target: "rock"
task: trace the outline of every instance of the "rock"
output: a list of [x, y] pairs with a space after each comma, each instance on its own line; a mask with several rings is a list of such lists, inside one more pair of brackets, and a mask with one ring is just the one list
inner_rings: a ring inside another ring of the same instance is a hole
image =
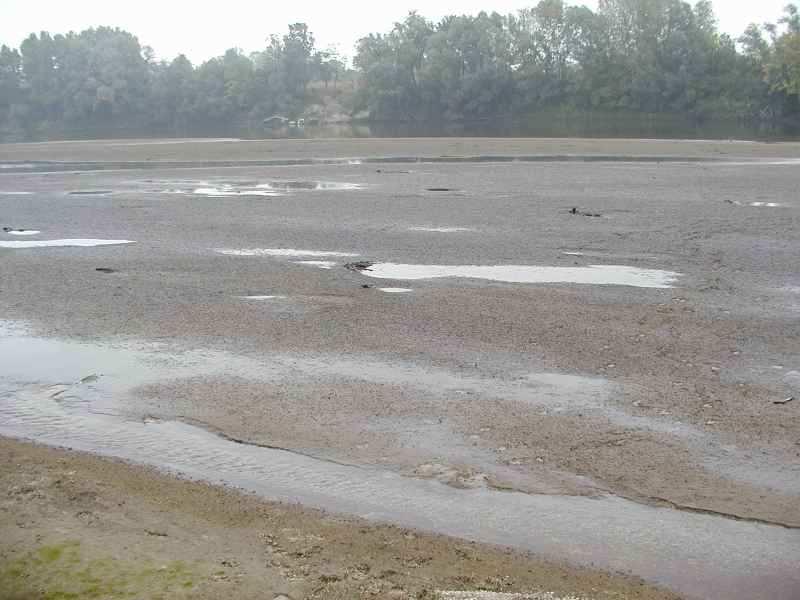
[[348, 263], [344, 265], [345, 268], [352, 271], [359, 272], [369, 269], [374, 263], [369, 261], [357, 261], [355, 262]]
[[159, 537], [168, 537], [168, 534], [165, 532], [147, 529], [145, 529], [145, 533], [150, 536]]
[[580, 210], [574, 206], [569, 212], [569, 214], [580, 216], [589, 217], [600, 217], [603, 215], [599, 213], [593, 213]]

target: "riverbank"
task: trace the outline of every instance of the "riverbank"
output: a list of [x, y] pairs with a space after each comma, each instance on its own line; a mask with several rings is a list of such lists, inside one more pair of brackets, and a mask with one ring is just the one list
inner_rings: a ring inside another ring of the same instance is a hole
[[552, 592], [560, 597], [573, 596], [590, 599], [671, 600], [677, 597], [631, 578], [545, 562], [523, 554], [305, 509], [299, 506], [266, 503], [253, 496], [201, 483], [169, 477], [154, 470], [82, 454], [0, 438], [1, 537], [0, 542], [0, 596], [7, 600], [26, 600], [36, 598], [106, 598], [111, 597], [216, 599], [224, 596], [240, 600], [272, 598], [284, 594], [293, 599], [436, 598], [436, 590], [492, 590], [500, 592]]

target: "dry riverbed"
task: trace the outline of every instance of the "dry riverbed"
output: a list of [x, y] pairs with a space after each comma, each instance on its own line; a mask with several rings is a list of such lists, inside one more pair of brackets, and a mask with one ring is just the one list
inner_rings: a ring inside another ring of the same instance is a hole
[[[130, 140], [0, 146], [0, 435], [96, 453], [254, 492], [262, 497], [370, 519], [358, 524], [161, 476], [137, 467], [5, 441], [10, 494], [0, 534], [14, 548], [12, 582], [45, 568], [50, 586], [75, 564], [113, 559], [125, 583], [148, 582], [167, 594], [219, 593], [217, 586], [240, 585], [242, 597], [271, 580], [271, 592], [309, 598], [322, 582], [342, 592], [417, 596], [448, 587], [476, 588], [508, 571], [515, 585], [491, 588], [615, 598], [617, 580], [581, 571], [561, 587], [547, 573], [568, 572], [483, 547], [415, 533], [435, 558], [403, 571], [381, 553], [406, 543], [408, 532], [373, 524], [382, 522], [534, 552], [538, 558], [635, 574], [691, 598], [795, 600], [800, 594], [800, 278], [800, 205], [797, 199], [799, 144], [633, 140], [437, 140], [252, 141]], [[271, 523], [277, 551], [243, 525], [259, 518]], [[468, 547], [483, 558], [464, 563], [456, 551]], [[215, 557], [219, 543], [236, 555]], [[151, 565], [167, 566], [154, 579]]]

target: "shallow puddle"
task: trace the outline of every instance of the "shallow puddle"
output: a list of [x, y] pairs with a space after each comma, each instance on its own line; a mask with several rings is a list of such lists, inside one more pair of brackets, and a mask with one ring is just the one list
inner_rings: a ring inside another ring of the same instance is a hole
[[167, 194], [189, 194], [216, 198], [235, 197], [279, 197], [295, 192], [322, 191], [350, 191], [364, 189], [363, 185], [354, 183], [306, 180], [278, 180], [261, 183], [257, 181], [238, 182], [232, 181], [219, 182], [211, 181], [169, 180], [154, 181], [150, 180], [146, 184], [161, 183], [165, 188], [151, 190], [152, 193]]
[[350, 191], [359, 190], [365, 188], [362, 184], [343, 182], [320, 181], [306, 180], [296, 180], [294, 181], [273, 181], [257, 186], [260, 188], [282, 191], [292, 191], [296, 190], [305, 191]]
[[52, 247], [90, 247], [116, 245], [132, 244], [136, 242], [129, 240], [114, 240], [92, 239], [58, 239], [54, 240], [40, 240], [18, 241], [0, 241], [0, 248], [21, 249]]
[[[755, 456], [719, 442], [706, 432], [664, 416], [649, 416], [630, 414], [612, 400], [619, 392], [615, 385], [603, 378], [548, 372], [535, 372], [516, 376], [511, 380], [472, 376], [406, 362], [384, 362], [365, 357], [344, 358], [338, 355], [314, 355], [268, 354], [257, 360], [229, 353], [182, 351], [175, 355], [165, 345], [133, 346], [95, 345], [31, 337], [0, 321], [0, 378], [37, 382], [54, 379], [58, 383], [79, 379], [89, 373], [102, 373], [113, 377], [102, 382], [118, 381], [124, 390], [165, 379], [179, 379], [195, 375], [236, 377], [259, 381], [347, 379], [384, 385], [413, 386], [445, 398], [455, 394], [466, 394], [476, 399], [491, 398], [510, 402], [541, 414], [596, 417], [626, 428], [648, 431], [674, 436], [699, 449], [706, 467], [724, 477], [793, 494], [800, 494], [800, 479], [796, 471], [788, 475], [782, 464], [772, 464], [769, 455]], [[60, 371], [60, 366], [73, 374], [68, 377]]]
[[773, 208], [778, 207], [782, 207], [783, 205], [779, 203], [774, 202], [770, 202], [756, 201], [757, 202], [753, 202], [749, 203], [749, 206], [754, 207], [771, 207]]
[[264, 300], [285, 299], [287, 296], [279, 295], [249, 295], [245, 296], [238, 296], [239, 299], [246, 300], [252, 300], [257, 301]]
[[292, 261], [296, 264], [315, 267], [328, 270], [333, 268], [337, 263], [333, 261], [315, 260], [307, 260], [305, 261]]
[[6, 170], [15, 169], [32, 169], [38, 166], [32, 163], [0, 163], [0, 169]]
[[475, 229], [463, 227], [411, 227], [408, 231], [429, 232], [446, 233], [469, 232], [474, 232]]
[[[270, 197], [279, 196], [279, 193], [264, 189], [237, 189], [232, 186], [223, 185], [218, 187], [203, 187], [194, 189], [192, 193], [199, 196], [218, 197], [253, 196]], [[160, 193], [182, 194], [187, 192], [182, 190], [168, 190]]]
[[384, 287], [382, 288], [377, 288], [381, 291], [387, 293], [409, 293], [414, 291], [410, 288], [390, 287]]
[[79, 190], [75, 191], [66, 192], [70, 195], [109, 195], [113, 193], [113, 190]]
[[382, 263], [374, 263], [360, 271], [365, 275], [382, 279], [413, 280], [439, 278], [470, 278], [512, 283], [563, 283], [629, 286], [647, 288], [670, 288], [681, 274], [675, 272], [640, 268], [620, 265], [592, 265], [584, 267], [562, 267], [515, 265], [482, 266], [478, 265], [425, 265]]
[[[341, 377], [418, 386], [431, 393], [468, 389], [480, 395], [501, 396], [542, 406], [608, 408], [607, 383], [600, 379], [541, 372], [513, 382], [465, 376], [433, 368], [329, 356], [269, 355], [256, 359], [216, 351], [184, 351], [158, 344], [88, 344], [30, 336], [21, 325], [0, 322], [0, 434], [144, 463], [195, 478], [231, 485], [264, 497], [479, 541], [528, 550], [550, 558], [627, 572], [667, 585], [688, 597], [734, 600], [758, 597], [791, 600], [800, 583], [800, 531], [642, 505], [612, 496], [590, 498], [553, 495], [534, 495], [483, 488], [457, 489], [435, 480], [419, 479], [378, 468], [338, 464], [291, 452], [231, 442], [198, 428], [178, 422], [125, 419], [126, 407], [133, 387], [172, 379], [223, 374], [265, 381], [297, 381], [305, 377]], [[462, 443], [461, 451], [471, 456], [475, 451]]]
[[13, 230], [4, 231], [5, 234], [16, 236], [30, 236], [39, 235], [42, 231], [34, 230], [25, 230], [21, 229]]
[[295, 249], [283, 248], [255, 248], [253, 249], [216, 249], [215, 252], [225, 255], [236, 256], [259, 256], [282, 257], [354, 257], [358, 256], [357, 254], [344, 252]]
[[34, 192], [22, 191], [0, 191], [0, 195], [10, 195], [14, 196], [19, 195], [32, 195], [33, 193]]

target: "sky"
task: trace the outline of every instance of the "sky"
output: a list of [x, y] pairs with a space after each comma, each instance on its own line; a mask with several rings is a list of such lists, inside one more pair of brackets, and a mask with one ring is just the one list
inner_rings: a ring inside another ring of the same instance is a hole
[[[284, 34], [289, 23], [306, 22], [314, 34], [319, 48], [334, 48], [344, 55], [353, 57], [355, 41], [371, 32], [386, 32], [412, 9], [434, 21], [448, 14], [474, 14], [482, 10], [506, 13], [534, 5], [538, 0], [403, 0], [392, 2], [353, 0], [295, 0], [291, 2], [262, 0], [227, 0], [221, 3], [180, 0], [38, 0], [0, 0], [0, 43], [16, 47], [31, 32], [48, 31], [55, 34], [82, 30], [93, 26], [108, 25], [123, 28], [138, 36], [140, 42], [153, 48], [157, 58], [169, 60], [183, 52], [195, 63], [223, 54], [226, 49], [236, 46], [246, 52], [263, 49], [271, 33]], [[752, 22], [777, 21], [789, 0], [713, 0], [721, 31], [736, 37]], [[595, 9], [596, 0], [572, 0], [570, 4], [584, 4]]]

